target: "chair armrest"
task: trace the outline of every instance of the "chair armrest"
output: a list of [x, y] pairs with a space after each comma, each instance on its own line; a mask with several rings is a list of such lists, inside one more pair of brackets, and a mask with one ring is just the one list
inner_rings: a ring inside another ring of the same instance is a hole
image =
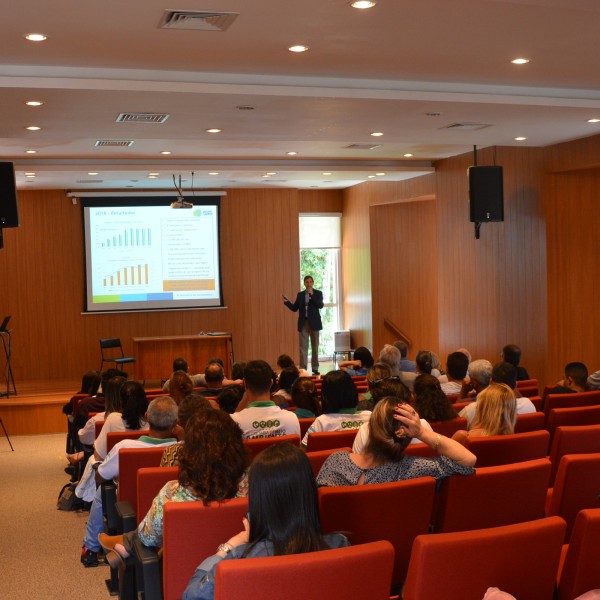
[[115, 535], [118, 531], [118, 527], [119, 523], [115, 507], [117, 500], [117, 486], [112, 482], [106, 482], [101, 484], [101, 492], [103, 511], [106, 518], [107, 526], [107, 530], [110, 535]]
[[119, 523], [118, 525], [119, 533], [126, 533], [135, 530], [137, 526], [137, 522], [136, 513], [129, 501], [117, 501], [115, 507]]
[[135, 564], [137, 591], [143, 593], [145, 600], [162, 600], [163, 596], [162, 591], [162, 559], [159, 555], [159, 548], [145, 546], [136, 534], [133, 540], [132, 549], [132, 554]]

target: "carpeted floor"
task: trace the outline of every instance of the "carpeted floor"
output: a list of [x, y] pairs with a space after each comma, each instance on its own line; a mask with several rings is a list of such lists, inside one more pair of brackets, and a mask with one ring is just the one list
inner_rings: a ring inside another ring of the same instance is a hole
[[48, 435], [10, 436], [15, 451], [11, 452], [7, 439], [0, 436], [0, 598], [7, 600], [25, 599], [32, 600], [93, 600], [110, 598], [103, 581], [109, 576], [108, 566], [85, 569], [79, 559], [85, 526], [88, 513], [65, 512], [56, 510], [56, 502], [59, 489], [70, 480], [64, 469], [67, 464], [65, 457], [65, 433]]

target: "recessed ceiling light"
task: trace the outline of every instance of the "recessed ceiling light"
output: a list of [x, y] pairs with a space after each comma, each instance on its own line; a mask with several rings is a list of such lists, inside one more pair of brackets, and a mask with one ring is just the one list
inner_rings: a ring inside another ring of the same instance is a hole
[[330, 172], [323, 172], [322, 175], [324, 176], [328, 176], [333, 174]]
[[153, 174], [149, 175], [148, 176], [149, 179], [155, 179], [159, 177], [156, 175], [151, 175]]
[[151, 172], [147, 175], [156, 177], [160, 175], [160, 173], [158, 172]]
[[512, 60], [511, 59], [511, 63], [518, 65], [521, 65], [526, 64], [530, 62], [530, 60], [526, 58], [520, 57], [521, 58], [516, 58]]
[[275, 172], [267, 172], [266, 174], [270, 176], [273, 176], [278, 174]]
[[33, 154], [37, 153], [37, 150], [29, 149], [24, 151], [26, 152], [25, 153], [29, 154]]
[[383, 172], [379, 172], [375, 174], [377, 175], [375, 176], [384, 176], [387, 174]]
[[28, 176], [34, 176], [37, 174], [34, 172], [25, 172], [25, 175]]
[[291, 151], [287, 152], [287, 155], [293, 156], [299, 154], [295, 151]]
[[41, 130], [41, 127], [37, 126], [27, 126], [26, 129], [32, 131], [36, 131]]
[[32, 100], [30, 101], [26, 101], [25, 104], [29, 106], [35, 107], [43, 105], [43, 103], [42, 101]]
[[24, 36], [27, 40], [37, 42], [44, 41], [48, 39], [46, 35], [45, 34], [37, 33], [29, 33], [31, 34], [27, 34]]
[[527, 138], [523, 136], [519, 136], [514, 138], [516, 142], [517, 141], [525, 141]]
[[165, 155], [170, 155], [171, 153], [171, 151], [168, 151], [164, 150], [166, 151], [161, 151], [160, 154]]
[[351, 6], [354, 8], [360, 9], [362, 10], [374, 7], [376, 4], [376, 2], [371, 0], [357, 0], [353, 2], [352, 1]]
[[96, 172], [88, 172], [87, 175], [94, 176], [98, 175], [100, 173]]
[[223, 130], [216, 128], [209, 128], [211, 129], [206, 129], [206, 132], [211, 133], [219, 133]]
[[209, 172], [208, 174], [212, 176], [217, 176], [221, 173], [217, 172]]
[[266, 174], [261, 176], [263, 177], [261, 178], [270, 178], [270, 175]]
[[370, 135], [374, 137], [379, 137], [384, 135], [383, 132], [372, 132]]
[[408, 158], [415, 156], [411, 153], [405, 153], [403, 156], [407, 158]]
[[377, 176], [373, 175], [369, 175], [366, 177], [370, 178], [374, 178]]
[[600, 118], [591, 118], [586, 121], [589, 123], [598, 123], [600, 122]]
[[288, 48], [289, 51], [297, 53], [300, 53], [308, 51], [309, 47], [308, 46], [300, 45], [293, 45]]

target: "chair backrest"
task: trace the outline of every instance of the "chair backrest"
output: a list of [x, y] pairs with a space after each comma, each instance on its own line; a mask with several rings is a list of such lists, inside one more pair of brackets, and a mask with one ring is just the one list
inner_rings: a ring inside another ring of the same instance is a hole
[[352, 447], [357, 433], [357, 429], [347, 429], [347, 430], [323, 432], [309, 433], [307, 441], [307, 446], [306, 450], [309, 452], [331, 449], [338, 449], [346, 447]]
[[392, 581], [394, 586], [400, 586], [406, 576], [412, 543], [416, 536], [427, 533], [430, 521], [435, 493], [435, 480], [429, 477], [379, 484], [319, 488], [319, 507], [323, 532], [343, 531], [352, 545], [385, 539], [392, 543], [395, 551], [394, 570]]
[[288, 600], [305, 600], [309, 598], [325, 598], [329, 600], [347, 600], [351, 598], [367, 598], [371, 600], [388, 600], [394, 556], [394, 550], [389, 542], [380, 541], [351, 547], [294, 555], [276, 556], [237, 560], [221, 561], [216, 568], [214, 600], [271, 600], [276, 597], [284, 597]]
[[552, 444], [553, 439], [556, 428], [562, 426], [589, 425], [600, 424], [600, 406], [588, 406], [584, 407], [560, 408], [551, 409], [547, 419], [546, 427], [550, 433], [550, 443]]
[[137, 473], [140, 468], [149, 467], [159, 467], [164, 449], [164, 447], [149, 447], [147, 448], [125, 448], [119, 451], [118, 459], [119, 463], [119, 476], [118, 499], [122, 501], [128, 501], [135, 510], [137, 503]]
[[151, 506], [154, 499], [166, 483], [179, 478], [179, 467], [157, 467], [147, 467], [138, 469], [137, 474], [137, 496], [136, 513], [138, 524], [146, 515]]
[[309, 460], [315, 477], [316, 478], [323, 464], [328, 457], [333, 453], [341, 450], [344, 451], [351, 452], [351, 448], [347, 447], [348, 448], [336, 449], [332, 449], [310, 452], [306, 452], [306, 455]]
[[598, 541], [600, 537], [600, 509], [585, 509], [580, 511], [577, 516], [558, 582], [558, 595], [557, 600], [573, 600], [582, 594], [593, 589], [600, 589], [600, 570], [598, 566], [599, 553], [598, 548]]
[[549, 441], [549, 433], [545, 430], [540, 430], [529, 432], [495, 436], [469, 438], [468, 447], [477, 457], [476, 467], [484, 467], [533, 460], [547, 456]]
[[551, 464], [547, 458], [496, 466], [477, 468], [475, 475], [448, 477], [442, 481], [432, 522], [434, 532], [452, 532], [501, 526], [543, 518]]
[[[447, 600], [481, 600], [489, 586], [495, 586], [522, 600], [546, 600], [552, 598], [565, 528], [565, 522], [557, 516], [528, 522], [486, 529], [418, 536], [413, 544], [409, 568], [403, 595], [403, 600], [428, 600], [436, 598]], [[464, 568], [457, 568], [457, 559]]]
[[303, 438], [307, 431], [310, 426], [314, 422], [315, 418], [310, 417], [312, 418], [300, 418], [298, 419], [300, 424], [300, 437]]
[[460, 413], [462, 409], [468, 406], [474, 402], [472, 401], [458, 401], [454, 403], [453, 402], [453, 407], [456, 412]]
[[547, 416], [553, 408], [564, 408], [582, 406], [600, 405], [600, 390], [576, 393], [560, 394], [551, 394], [547, 396], [544, 402], [544, 411]]
[[437, 433], [439, 433], [447, 437], [452, 437], [456, 431], [463, 430], [467, 430], [467, 419], [463, 417], [456, 417], [456, 418], [443, 421], [438, 421], [429, 423], [432, 429]]
[[221, 503], [215, 503], [205, 506], [200, 502], [169, 502], [165, 504], [163, 519], [163, 600], [176, 600], [181, 598], [186, 587], [197, 566], [206, 558], [213, 555], [218, 545], [243, 529], [242, 521], [248, 509], [248, 498], [240, 498]]
[[[538, 381], [537, 379], [529, 379], [527, 380], [521, 380], [517, 381], [516, 385], [517, 389], [521, 391], [523, 389], [530, 389], [532, 388], [536, 391], [531, 395], [538, 395], [539, 390]], [[527, 397], [526, 393], [520, 392], [525, 396]]]
[[100, 339], [100, 344], [102, 359], [102, 361], [110, 360], [114, 358], [123, 358], [124, 354], [120, 338], [110, 338], [106, 339]]
[[94, 435], [95, 439], [99, 437], [98, 436], [100, 432], [101, 431], [105, 421], [103, 420], [99, 421], [96, 421], [94, 425], [95, 427], [95, 433]]
[[132, 431], [126, 431], [108, 432], [106, 445], [107, 449], [107, 454], [113, 448], [115, 444], [123, 440], [128, 439], [137, 439], [143, 435], [146, 435], [150, 432], [147, 430], [134, 430]]
[[425, 443], [410, 443], [404, 451], [404, 455], [411, 456], [433, 457], [437, 456], [437, 452]]
[[560, 463], [561, 459], [564, 455], [571, 454], [580, 454], [600, 452], [600, 425], [584, 425], [580, 426], [563, 426], [559, 427], [555, 430], [552, 444], [550, 448], [549, 457], [552, 463], [552, 468], [550, 482], [550, 486], [554, 486], [554, 482]]
[[533, 412], [535, 413], [518, 414], [515, 426], [515, 433], [521, 433], [540, 430], [545, 428], [545, 416], [543, 412]]
[[543, 400], [541, 396], [537, 395], [529, 395], [531, 396], [527, 396], [534, 406], [537, 412], [538, 411], [543, 412]]
[[577, 514], [580, 510], [590, 508], [600, 508], [600, 451], [599, 453], [566, 455], [562, 457], [554, 485], [548, 497], [547, 516], [558, 515], [567, 521], [566, 543], [570, 538]]
[[288, 442], [296, 446], [300, 447], [300, 437], [295, 434], [291, 435], [288, 435], [276, 437], [247, 439], [243, 441], [245, 447], [249, 453], [251, 461], [264, 449], [274, 444], [282, 442]]

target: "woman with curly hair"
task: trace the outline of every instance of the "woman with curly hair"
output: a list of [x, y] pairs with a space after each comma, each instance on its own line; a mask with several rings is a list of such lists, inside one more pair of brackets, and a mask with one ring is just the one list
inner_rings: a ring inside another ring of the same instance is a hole
[[193, 382], [190, 376], [185, 371], [176, 371], [172, 376], [169, 382], [168, 393], [175, 401], [179, 405], [181, 401], [193, 391]]
[[247, 473], [248, 457], [243, 443], [241, 430], [228, 414], [222, 411], [209, 408], [198, 410], [186, 424], [184, 441], [179, 457], [180, 474], [178, 479], [166, 483], [155, 498], [150, 509], [136, 530], [124, 536], [108, 536], [101, 534], [98, 539], [107, 552], [107, 560], [111, 566], [118, 567], [122, 560], [129, 556], [133, 543], [132, 536], [137, 535], [145, 546], [161, 547], [163, 540], [163, 511], [166, 502], [182, 502], [199, 501], [206, 505], [214, 501], [222, 501], [236, 497], [247, 496]]
[[440, 382], [436, 377], [426, 374], [417, 375], [414, 385], [414, 392], [415, 398], [414, 405], [421, 418], [425, 419], [430, 422], [444, 421], [452, 419], [458, 416], [446, 394], [442, 391]]

